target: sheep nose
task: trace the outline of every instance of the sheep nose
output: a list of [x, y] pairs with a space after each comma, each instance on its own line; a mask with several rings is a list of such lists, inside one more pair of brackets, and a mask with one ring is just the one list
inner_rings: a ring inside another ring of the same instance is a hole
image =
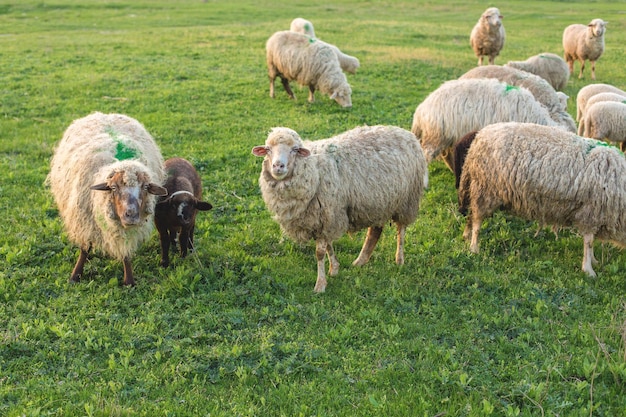
[[273, 167], [279, 169], [283, 169], [285, 168], [285, 164], [279, 161], [273, 164]]
[[121, 219], [124, 226], [130, 226], [138, 224], [140, 222], [140, 218], [138, 210], [138, 208], [134, 206], [131, 206], [126, 208], [126, 209], [123, 213], [123, 218]]

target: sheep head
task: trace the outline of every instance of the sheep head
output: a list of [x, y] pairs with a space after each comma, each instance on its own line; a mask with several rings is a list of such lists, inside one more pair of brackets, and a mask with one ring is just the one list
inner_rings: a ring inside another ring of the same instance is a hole
[[504, 16], [500, 15], [499, 9], [493, 7], [489, 8], [483, 13], [482, 18], [487, 24], [489, 27], [498, 28], [502, 25], [502, 20]]
[[274, 128], [270, 133], [264, 146], [256, 146], [252, 149], [252, 153], [256, 156], [265, 157], [264, 166], [264, 170], [268, 170], [270, 175], [277, 181], [281, 181], [291, 176], [294, 166], [295, 158], [300, 157], [308, 157], [310, 153], [309, 149], [304, 148], [300, 137], [296, 132], [291, 129], [285, 128]]
[[349, 85], [343, 84], [336, 88], [330, 96], [330, 99], [334, 100], [344, 108], [352, 108], [351, 95], [352, 91]]
[[96, 184], [90, 187], [91, 190], [110, 192], [113, 210], [123, 227], [130, 227], [139, 225], [144, 221], [146, 216], [150, 211], [147, 205], [148, 195], [150, 194], [159, 196], [167, 194], [167, 190], [163, 187], [151, 182], [147, 173], [130, 170], [113, 171], [107, 178], [106, 182]]
[[212, 205], [210, 203], [199, 200], [190, 191], [181, 190], [173, 193], [164, 200], [158, 202], [156, 206], [157, 212], [165, 211], [167, 216], [181, 226], [185, 226], [191, 224], [195, 219], [195, 215], [197, 211], [207, 211], [212, 209]]
[[593, 19], [588, 25], [589, 31], [592, 37], [601, 37], [604, 35], [606, 28], [606, 24], [609, 22], [606, 22], [601, 19]]

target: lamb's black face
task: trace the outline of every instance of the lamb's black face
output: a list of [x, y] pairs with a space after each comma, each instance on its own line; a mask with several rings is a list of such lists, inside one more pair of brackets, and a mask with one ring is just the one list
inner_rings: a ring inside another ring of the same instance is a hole
[[185, 201], [181, 201], [183, 202], [178, 203], [176, 208], [176, 212], [177, 218], [183, 225], [189, 224], [193, 220], [193, 216], [195, 211], [195, 205], [191, 202]]

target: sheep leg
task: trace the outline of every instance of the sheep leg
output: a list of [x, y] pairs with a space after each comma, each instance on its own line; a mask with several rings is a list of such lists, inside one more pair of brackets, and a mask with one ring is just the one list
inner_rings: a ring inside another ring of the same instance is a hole
[[315, 101], [314, 92], [315, 94], [315, 88], [313, 85], [309, 85], [309, 95], [308, 100], [311, 104], [312, 103]]
[[594, 237], [593, 233], [588, 233], [583, 235], [584, 245], [584, 250], [582, 266], [582, 270], [590, 276], [592, 277], [596, 277], [596, 274], [592, 267], [592, 263], [595, 261], [597, 263], [594, 256], [593, 251], [593, 243]]
[[591, 76], [592, 80], [594, 80], [596, 79], [595, 74], [595, 61], [591, 61], [592, 68], [591, 71]]
[[328, 243], [326, 248], [326, 252], [329, 260], [329, 275], [334, 276], [338, 274], [339, 270], [339, 262], [336, 257], [332, 243]]
[[275, 96], [275, 85], [274, 87], [275, 81], [275, 77], [271, 77], [270, 75], [270, 93], [269, 91], [270, 98], [274, 98]]
[[189, 246], [189, 231], [187, 228], [183, 227], [181, 230], [179, 237], [180, 253], [181, 258], [182, 258], [186, 257], [188, 248]]
[[367, 235], [361, 251], [359, 255], [352, 265], [357, 266], [362, 266], [368, 262], [377, 243], [382, 233], [383, 227], [379, 226], [373, 226], [368, 228]]
[[396, 223], [397, 229], [397, 241], [396, 260], [396, 264], [400, 265], [404, 265], [404, 248], [406, 229], [406, 225], [398, 223]]
[[81, 248], [80, 251], [79, 256], [74, 268], [70, 277], [69, 282], [74, 283], [79, 282], [81, 277], [83, 273], [85, 263], [88, 257], [88, 251]]
[[577, 78], [581, 79], [583, 76], [583, 72], [585, 65], [585, 60], [580, 60], [581, 64], [580, 72], [579, 73], [579, 77]]
[[160, 266], [167, 268], [169, 265], [169, 260], [170, 240], [169, 233], [166, 229], [163, 234], [160, 238], [161, 250], [161, 259]]
[[295, 95], [294, 94], [290, 87], [288, 79], [282, 76], [280, 76], [282, 84], [285, 90], [291, 99], [295, 99]]
[[471, 235], [470, 252], [477, 254], [479, 253], [479, 242], [478, 240], [480, 228], [482, 224], [482, 219], [472, 214], [473, 220], [467, 225], [471, 225]]
[[125, 257], [123, 260], [124, 278], [124, 285], [130, 286], [134, 286], [135, 284], [134, 278], [133, 276], [132, 265], [129, 258]]
[[315, 251], [317, 262], [317, 278], [316, 283], [314, 288], [314, 292], [319, 293], [324, 292], [327, 284], [325, 268], [325, 258], [328, 245], [324, 240], [316, 240], [316, 251]]
[[453, 173], [454, 171], [454, 151], [451, 149], [447, 149], [441, 152], [441, 156], [444, 162]]

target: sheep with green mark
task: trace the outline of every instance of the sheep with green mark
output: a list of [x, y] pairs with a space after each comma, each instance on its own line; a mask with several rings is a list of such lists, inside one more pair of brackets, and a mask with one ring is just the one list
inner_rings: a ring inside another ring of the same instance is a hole
[[559, 56], [552, 53], [545, 52], [531, 57], [524, 61], [509, 61], [505, 66], [528, 72], [536, 75], [544, 79], [557, 91], [561, 91], [566, 87], [570, 74], [567, 63]]
[[82, 276], [89, 252], [94, 249], [122, 262], [124, 270], [124, 285], [135, 285], [130, 259], [142, 243], [149, 238], [152, 231], [156, 197], [168, 193], [162, 185], [165, 178], [163, 168], [163, 158], [155, 141], [139, 122], [127, 116], [118, 114], [105, 114], [97, 112], [76, 120], [67, 128], [52, 157], [50, 172], [47, 179], [70, 241], [79, 247], [80, 253], [69, 282], [78, 282]]
[[587, 108], [584, 115], [581, 120], [579, 127], [583, 136], [600, 140], [605, 140], [620, 144], [620, 149], [626, 152], [626, 97], [621, 101], [603, 101], [593, 104]]

